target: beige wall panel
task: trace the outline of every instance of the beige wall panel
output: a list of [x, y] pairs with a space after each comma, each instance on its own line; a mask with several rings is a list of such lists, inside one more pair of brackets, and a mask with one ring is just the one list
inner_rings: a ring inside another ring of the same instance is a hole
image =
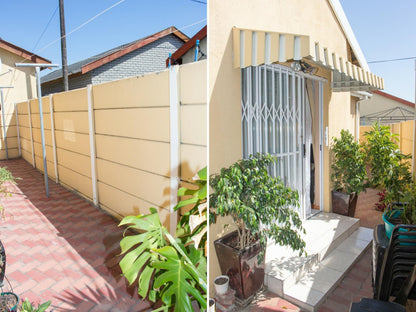
[[13, 137], [17, 137], [17, 127], [15, 124], [14, 126], [10, 126], [6, 127], [6, 135], [8, 138]]
[[[92, 186], [91, 179], [62, 166], [58, 165], [58, 173], [60, 181], [69, 188], [83, 194], [83, 198], [84, 197], [91, 199], [92, 197]], [[52, 169], [50, 173], [55, 173]]]
[[207, 60], [202, 60], [204, 61], [194, 62], [180, 66], [180, 91], [181, 103], [190, 104], [196, 104], [207, 103]]
[[[19, 156], [19, 154], [18, 149], [14, 148], [8, 150], [8, 157], [9, 159], [18, 158]], [[0, 150], [0, 160], [6, 160], [6, 153], [5, 149], [1, 149], [3, 150]]]
[[31, 165], [32, 165], [32, 155], [30, 151], [25, 151], [27, 150], [22, 149], [22, 158], [26, 161]]
[[90, 157], [80, 154], [57, 148], [57, 158], [58, 164], [90, 178], [91, 178], [91, 162]]
[[[37, 112], [36, 114], [31, 114], [32, 123], [32, 127], [40, 129], [40, 116]], [[43, 119], [44, 129], [51, 129], [50, 113], [44, 113], [43, 115]]]
[[196, 173], [207, 165], [207, 160], [206, 162], [207, 154], [207, 148], [205, 147], [189, 145], [181, 145], [180, 149], [181, 157], [181, 180], [190, 180]]
[[[45, 128], [44, 132], [45, 140], [45, 145], [53, 146], [52, 145], [52, 135], [51, 130], [46, 130]], [[38, 131], [33, 131], [33, 138], [34, 142], [36, 142], [41, 144], [41, 133], [39, 129], [33, 129]], [[29, 134], [30, 136], [30, 133]]]
[[21, 138], [21, 148], [24, 150], [29, 151], [27, 152], [31, 153], [31, 148], [32, 150], [31, 143], [30, 139], [28, 140], [24, 138]]
[[170, 164], [169, 162], [170, 148], [168, 143], [140, 140], [106, 136], [100, 135], [96, 135], [96, 141], [97, 157], [111, 161], [158, 174], [164, 176], [170, 176]]
[[[47, 162], [48, 176], [54, 179], [55, 178], [54, 163], [51, 161], [47, 159]], [[41, 156], [37, 156], [36, 154], [35, 159], [36, 167], [39, 171], [43, 173], [44, 172], [43, 167], [43, 160]], [[29, 162], [32, 163], [32, 161]]]
[[[40, 143], [35, 142], [34, 144], [35, 156], [42, 158], [43, 157], [42, 146]], [[46, 157], [47, 161], [52, 161], [52, 163], [54, 159], [53, 156], [53, 148], [50, 146], [46, 146]]]
[[170, 127], [169, 114], [169, 107], [165, 107], [161, 108], [138, 108], [126, 109], [96, 110], [95, 113], [95, 128], [97, 134], [104, 134], [127, 137], [134, 138], [138, 138], [159, 141], [169, 142], [170, 139], [169, 135]]
[[[128, 215], [149, 214], [149, 208], [155, 206], [148, 202], [135, 197], [124, 192], [107, 185], [103, 183], [99, 182], [98, 185], [98, 191], [100, 195], [100, 205], [112, 214], [119, 217], [123, 217]], [[169, 228], [169, 211], [163, 208], [155, 207], [158, 209], [159, 215], [161, 221], [165, 227]]]
[[94, 109], [111, 108], [144, 107], [152, 107], [169, 106], [169, 75], [167, 70], [160, 72], [147, 74], [143, 76], [130, 78], [96, 85], [93, 86], [93, 95]]
[[30, 140], [30, 129], [26, 127], [23, 127], [19, 126], [19, 134], [21, 139], [26, 139]]
[[55, 130], [56, 144], [57, 147], [75, 152], [89, 156], [90, 154], [89, 135], [71, 132], [66, 132], [58, 130], [56, 132]]
[[30, 124], [29, 123], [29, 115], [23, 115], [19, 113], [18, 118], [19, 116], [19, 127], [24, 127], [22, 126], [29, 128]]
[[[39, 106], [38, 99], [34, 99], [30, 101], [31, 113], [34, 114], [39, 114]], [[50, 114], [49, 113], [50, 110], [49, 105], [49, 96], [45, 96], [47, 97], [42, 97], [42, 105], [44, 115], [46, 113]]]
[[26, 114], [28, 114], [28, 108], [27, 101], [23, 101], [25, 102], [21, 102], [17, 104], [17, 108], [18, 112], [19, 115]]
[[207, 145], [207, 105], [181, 105], [181, 115], [180, 120], [181, 124], [181, 128], [180, 132], [181, 136], [181, 143], [184, 144]]
[[86, 87], [81, 89], [71, 90], [71, 91], [54, 94], [53, 97], [54, 112], [61, 112], [65, 111], [69, 112], [80, 111], [87, 111], [88, 109], [87, 91]]
[[153, 204], [160, 207], [169, 208], [169, 203], [170, 179], [165, 177], [140, 170], [135, 169], [101, 159], [97, 159], [97, 176], [99, 181], [117, 188]]
[[75, 132], [89, 134], [88, 117], [88, 112], [55, 112], [54, 117], [55, 129], [64, 131], [69, 132]]
[[[9, 137], [8, 135], [7, 140], [7, 145], [9, 150], [13, 148], [18, 148], [18, 141], [17, 137]], [[0, 143], [1, 145], [1, 149], [5, 149], [5, 145], [3, 140], [2, 139]]]

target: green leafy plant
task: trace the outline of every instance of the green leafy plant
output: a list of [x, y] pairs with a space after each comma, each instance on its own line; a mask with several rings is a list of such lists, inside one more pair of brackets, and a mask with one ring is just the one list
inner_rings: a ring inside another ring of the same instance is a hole
[[370, 131], [365, 133], [366, 143], [364, 146], [367, 156], [367, 163], [370, 169], [370, 185], [374, 187], [379, 187], [385, 190], [381, 204], [388, 209], [392, 202], [402, 202], [404, 193], [412, 179], [410, 168], [410, 163], [411, 155], [404, 155], [399, 149], [397, 143], [399, 139], [396, 134], [392, 134], [389, 127], [380, 125], [376, 122]]
[[20, 307], [20, 311], [23, 312], [43, 312], [51, 305], [51, 301], [43, 302], [45, 303], [40, 304], [37, 306], [33, 303], [32, 303], [26, 298]]
[[411, 181], [413, 182], [409, 183], [404, 193], [403, 198], [403, 211], [400, 216], [401, 222], [403, 224], [416, 224], [416, 181]]
[[387, 184], [391, 184], [397, 182], [397, 174], [402, 172], [403, 167], [400, 167], [402, 162], [407, 159], [408, 156], [402, 154], [399, 150], [397, 143], [399, 139], [398, 135], [391, 133], [390, 128], [387, 126], [380, 125], [377, 121], [373, 126], [370, 131], [366, 132], [365, 133], [366, 142], [364, 146], [367, 157], [367, 164], [369, 165], [370, 173], [369, 181], [371, 186], [376, 187], [383, 187]]
[[[21, 179], [19, 178], [15, 178], [9, 170], [8, 171], [6, 167], [0, 167], [0, 196], [5, 197], [9, 197], [13, 195], [8, 191], [7, 184], [8, 183], [16, 184], [16, 180]], [[0, 204], [0, 218], [1, 220], [5, 220], [5, 212], [4, 208], [2, 204]]]
[[365, 155], [360, 146], [354, 139], [353, 135], [347, 130], [341, 130], [341, 134], [340, 138], [333, 138], [332, 153], [333, 151], [333, 161], [331, 166], [332, 170], [331, 179], [333, 181], [335, 190], [346, 194], [356, 193], [358, 195], [361, 191], [365, 190], [364, 182], [366, 177], [365, 160]]
[[[210, 222], [216, 222], [216, 216], [231, 216], [238, 232], [238, 249], [243, 249], [258, 238], [262, 247], [266, 246], [267, 239], [273, 239], [277, 244], [290, 246], [294, 250], [299, 250], [301, 255], [305, 250], [305, 243], [297, 231], [304, 231], [301, 220], [295, 209], [299, 207], [298, 192], [285, 186], [281, 180], [270, 175], [268, 169], [277, 159], [269, 154], [262, 155], [258, 154], [236, 162], [227, 168], [222, 168], [220, 173], [210, 177], [210, 185], [213, 191], [210, 195]], [[264, 257], [265, 248], [261, 248], [260, 260]]]
[[207, 293], [207, 269], [206, 254], [204, 250], [207, 238], [207, 167], [201, 170], [190, 188], [185, 187], [179, 188], [178, 195], [183, 197], [174, 210], [184, 209], [186, 211], [180, 219], [174, 236], [162, 225], [156, 208], [150, 208], [150, 215], [128, 216], [121, 221], [120, 226], [128, 225], [127, 229], [132, 229], [139, 234], [129, 236], [125, 235], [120, 244], [123, 257], [119, 263], [123, 273], [130, 285], [137, 281], [139, 295], [154, 302], [159, 299], [163, 302], [163, 306], [155, 311], [167, 311], [172, 308], [176, 311], [193, 311], [192, 300], [196, 300], [202, 309], [206, 309]]

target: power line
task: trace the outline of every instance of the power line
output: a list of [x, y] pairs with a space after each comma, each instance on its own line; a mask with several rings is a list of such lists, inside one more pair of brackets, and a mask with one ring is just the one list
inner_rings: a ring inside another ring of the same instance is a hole
[[48, 22], [43, 31], [39, 37], [37, 41], [32, 50], [33, 51], [35, 50], [41, 39], [45, 33], [49, 26], [56, 13], [58, 9], [58, 6], [57, 6], [54, 11]]
[[198, 3], [206, 5], [208, 3], [203, 1], [197, 0], [189, 0], [192, 2]]
[[42, 51], [51, 45], [60, 40], [64, 37], [67, 37], [76, 31], [80, 29], [88, 24], [101, 15], [125, 1], [126, 0], [122, 0], [116, 3], [104, 10], [94, 16], [88, 20], [71, 31], [64, 36], [62, 37], [60, 37], [53, 41], [48, 44], [41, 49], [37, 51], [38, 54], [41, 50]]
[[384, 60], [370, 61], [366, 63], [382, 63], [386, 62], [401, 61], [405, 60], [416, 59], [416, 56], [412, 57], [401, 58], [393, 59], [388, 59]]

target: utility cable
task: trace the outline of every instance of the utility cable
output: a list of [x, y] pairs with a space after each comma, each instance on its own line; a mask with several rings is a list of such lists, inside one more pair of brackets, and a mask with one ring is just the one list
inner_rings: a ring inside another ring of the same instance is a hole
[[386, 62], [401, 61], [405, 60], [416, 59], [416, 56], [412, 57], [401, 58], [393, 59], [388, 59], [384, 60], [370, 61], [366, 63], [382, 63]]
[[49, 20], [45, 28], [38, 39], [33, 49], [31, 50], [34, 51], [35, 51], [41, 39], [45, 33], [49, 26], [52, 20], [56, 14], [59, 7], [60, 6], [57, 6]]

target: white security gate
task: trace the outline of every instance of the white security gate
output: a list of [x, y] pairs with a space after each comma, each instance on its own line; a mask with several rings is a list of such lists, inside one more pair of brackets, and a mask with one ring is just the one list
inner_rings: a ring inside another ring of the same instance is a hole
[[[302, 211], [299, 212], [304, 219], [311, 214], [311, 204], [309, 200], [309, 191], [311, 178], [308, 164], [310, 158], [311, 148], [305, 148], [306, 139], [312, 136], [311, 126], [305, 127], [305, 119], [310, 120], [310, 112], [306, 86], [306, 79], [304, 74], [279, 65], [264, 65], [246, 68], [242, 70], [242, 123], [243, 157], [247, 159], [249, 155], [259, 153], [268, 153], [277, 157], [279, 161], [271, 168], [271, 175], [280, 177], [284, 183], [299, 192]], [[304, 182], [309, 180], [309, 184]]]

